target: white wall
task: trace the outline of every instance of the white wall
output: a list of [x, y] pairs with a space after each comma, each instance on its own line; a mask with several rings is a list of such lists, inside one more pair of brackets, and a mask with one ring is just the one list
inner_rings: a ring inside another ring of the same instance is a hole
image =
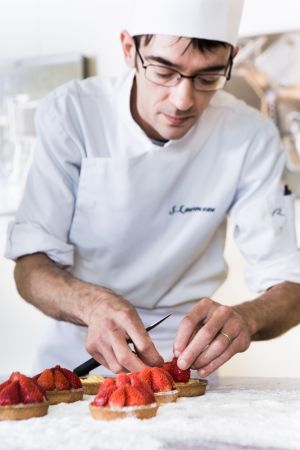
[[[126, 18], [131, 0], [0, 0], [0, 58], [19, 58], [55, 54], [74, 51], [90, 56], [95, 56], [98, 61], [98, 72], [105, 75], [116, 73], [124, 67], [118, 39], [120, 29], [126, 26]], [[31, 359], [39, 333], [46, 320], [43, 315], [18, 297], [13, 282], [13, 263], [0, 256], [0, 375], [15, 370], [29, 371]], [[295, 343], [300, 341], [300, 326], [281, 337], [269, 342], [252, 344], [250, 351], [236, 357], [224, 366], [221, 373], [228, 374], [284, 376], [300, 376], [299, 349]], [[300, 0], [247, 0], [241, 35], [248, 35], [254, 33], [281, 31], [285, 29], [300, 29]], [[230, 277], [215, 297], [226, 303], [231, 304], [247, 299], [251, 295], [244, 286], [242, 273], [243, 261], [230, 238], [227, 243], [226, 253], [230, 266]], [[0, 255], [3, 253], [7, 218], [0, 218]], [[298, 222], [300, 227], [300, 211], [298, 211]]]

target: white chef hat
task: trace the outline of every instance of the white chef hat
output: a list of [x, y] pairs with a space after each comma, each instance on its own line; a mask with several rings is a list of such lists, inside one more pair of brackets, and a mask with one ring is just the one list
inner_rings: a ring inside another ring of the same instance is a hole
[[149, 34], [159, 34], [221, 41], [235, 45], [237, 40], [238, 31], [244, 2], [244, 0], [134, 0], [131, 17], [127, 29], [129, 33], [133, 36]]

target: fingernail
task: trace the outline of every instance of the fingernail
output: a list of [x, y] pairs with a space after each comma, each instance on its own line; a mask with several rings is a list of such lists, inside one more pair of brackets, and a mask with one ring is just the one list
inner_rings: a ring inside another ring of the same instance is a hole
[[182, 358], [180, 358], [179, 360], [178, 358], [177, 365], [180, 369], [185, 370], [188, 366], [186, 360]]
[[175, 352], [174, 350], [174, 355], [177, 359], [180, 355], [180, 352], [177, 350]]

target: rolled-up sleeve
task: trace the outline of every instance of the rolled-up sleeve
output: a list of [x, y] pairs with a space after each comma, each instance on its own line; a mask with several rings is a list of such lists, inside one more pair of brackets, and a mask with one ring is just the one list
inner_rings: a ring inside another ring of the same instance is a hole
[[235, 240], [246, 261], [246, 271], [245, 276], [248, 287], [254, 292], [261, 292], [283, 281], [288, 281], [300, 283], [300, 253], [297, 247], [294, 212], [294, 195], [285, 195], [281, 180], [285, 159], [284, 153], [280, 147], [277, 132], [272, 124], [267, 123], [263, 133], [257, 135], [249, 152], [241, 173], [239, 187], [229, 215], [233, 223], [234, 235]]
[[[21, 256], [41, 252], [45, 253], [54, 261], [63, 266], [69, 266], [73, 265], [74, 251], [73, 245], [69, 241], [69, 231], [73, 217], [80, 170], [80, 163], [82, 156], [82, 150], [80, 140], [74, 131], [75, 127], [72, 121], [72, 110], [63, 97], [63, 93], [53, 93], [42, 101], [36, 114], [37, 145], [33, 163], [28, 175], [24, 195], [14, 221], [9, 224], [5, 257], [15, 260]], [[70, 111], [66, 114], [69, 107]]]

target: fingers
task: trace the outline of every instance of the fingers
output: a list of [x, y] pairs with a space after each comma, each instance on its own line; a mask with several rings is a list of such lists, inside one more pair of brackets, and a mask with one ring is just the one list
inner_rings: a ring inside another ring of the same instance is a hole
[[158, 352], [149, 334], [146, 330], [144, 326], [139, 317], [138, 316], [138, 321], [133, 321], [128, 325], [127, 332], [129, 336], [132, 340], [134, 344], [135, 350], [140, 359], [143, 361], [144, 365], [154, 366], [158, 366], [163, 364], [164, 360]]
[[[236, 353], [244, 351], [249, 347], [251, 339], [249, 329], [241, 315], [236, 312], [233, 308], [221, 305], [210, 299], [203, 299], [199, 303], [181, 323], [174, 344], [174, 352], [179, 351], [177, 366], [183, 370], [191, 367], [198, 370], [201, 376], [207, 376], [219, 367]], [[180, 347], [179, 338], [184, 339]]]
[[[88, 352], [98, 361], [114, 373], [118, 373], [122, 371], [135, 371], [140, 370], [147, 365], [162, 365], [163, 359], [157, 351], [141, 320], [133, 307], [127, 307], [125, 301], [123, 307], [113, 311], [113, 314], [107, 314], [108, 317], [103, 318], [95, 315], [88, 329], [88, 334], [86, 346]], [[127, 342], [128, 337], [132, 340], [137, 354], [133, 353]]]
[[216, 306], [211, 303], [206, 302], [202, 311], [201, 312], [201, 320], [203, 315], [203, 311], [206, 312], [205, 324], [197, 332], [184, 350], [180, 355], [178, 359], [178, 367], [184, 370], [192, 366], [201, 353], [209, 346], [219, 333], [219, 331], [223, 328], [231, 313], [230, 308], [220, 305], [211, 311], [212, 306]]
[[205, 298], [203, 300], [193, 307], [191, 311], [181, 320], [175, 339], [173, 349], [174, 354], [177, 358], [182, 354], [199, 329], [203, 325], [203, 321], [207, 318], [209, 309], [209, 305]]

